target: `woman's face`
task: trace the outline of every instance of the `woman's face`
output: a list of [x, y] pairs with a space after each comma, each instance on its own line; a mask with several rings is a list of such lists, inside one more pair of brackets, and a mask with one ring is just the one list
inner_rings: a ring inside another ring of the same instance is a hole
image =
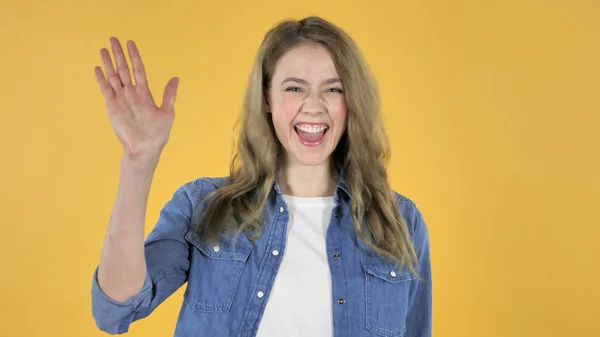
[[269, 105], [276, 134], [280, 142], [286, 151], [287, 161], [296, 161], [304, 165], [312, 166], [325, 163], [337, 145], [345, 129], [347, 113], [342, 84], [337, 72], [332, 58], [328, 51], [322, 46], [317, 44], [306, 44], [291, 49], [280, 58], [276, 66], [268, 96]]

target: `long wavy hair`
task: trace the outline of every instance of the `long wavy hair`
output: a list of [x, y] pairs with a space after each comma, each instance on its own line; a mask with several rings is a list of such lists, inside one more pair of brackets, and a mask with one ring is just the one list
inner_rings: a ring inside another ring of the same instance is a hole
[[394, 261], [401, 267], [406, 265], [413, 273], [416, 256], [406, 223], [401, 214], [395, 194], [388, 183], [386, 169], [390, 154], [389, 142], [380, 111], [380, 100], [378, 87], [359, 48], [349, 35], [333, 24], [319, 17], [312, 16], [299, 20], [284, 20], [268, 31], [260, 47], [252, 68], [245, 96], [242, 114], [237, 124], [240, 128], [236, 151], [232, 160], [227, 183], [207, 196], [203, 215], [198, 221], [196, 229], [204, 239], [215, 242], [218, 235], [229, 230], [250, 233], [250, 238], [255, 239], [260, 236], [265, 216], [264, 210], [274, 185], [284, 150], [276, 135], [266, 100], [277, 62], [287, 51], [302, 44], [318, 44], [326, 48], [331, 55], [343, 85], [348, 116], [347, 127], [332, 155], [336, 170], [343, 171], [351, 196], [350, 207], [356, 230], [361, 239], [377, 253]]

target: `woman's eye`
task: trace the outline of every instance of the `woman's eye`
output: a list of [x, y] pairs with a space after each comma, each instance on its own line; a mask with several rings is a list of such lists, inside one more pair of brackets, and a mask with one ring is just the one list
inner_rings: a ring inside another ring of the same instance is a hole
[[[297, 92], [301, 92], [303, 91], [302, 88], [298, 87], [289, 87], [284, 90], [286, 91]], [[343, 89], [339, 88], [330, 88], [325, 91], [330, 92], [342, 93], [344, 92]]]

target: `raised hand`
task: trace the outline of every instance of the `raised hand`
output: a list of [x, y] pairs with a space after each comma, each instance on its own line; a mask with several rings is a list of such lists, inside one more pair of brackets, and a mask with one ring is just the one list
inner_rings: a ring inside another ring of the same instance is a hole
[[133, 157], [147, 154], [151, 155], [160, 154], [168, 140], [174, 119], [174, 104], [180, 78], [174, 77], [166, 84], [161, 107], [157, 106], [149, 89], [145, 69], [139, 51], [133, 41], [128, 41], [127, 46], [133, 70], [135, 84], [132, 83], [131, 75], [121, 44], [117, 38], [111, 37], [110, 42], [116, 62], [116, 71], [108, 50], [104, 47], [100, 51], [104, 72], [100, 66], [95, 67], [95, 76], [105, 101], [109, 118], [115, 132], [124, 149], [124, 154]]

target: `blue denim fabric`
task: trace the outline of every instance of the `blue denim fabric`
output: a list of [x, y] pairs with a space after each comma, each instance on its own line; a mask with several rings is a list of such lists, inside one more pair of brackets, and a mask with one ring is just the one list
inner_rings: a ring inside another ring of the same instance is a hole
[[[157, 224], [146, 240], [145, 249], [148, 273], [143, 287], [139, 294], [122, 303], [111, 300], [100, 289], [97, 282], [97, 268], [93, 275], [92, 294], [92, 310], [97, 326], [108, 333], [117, 334], [127, 332], [131, 323], [147, 316], [165, 299], [187, 282], [187, 286], [174, 335], [178, 337], [197, 336], [226, 337], [236, 336], [243, 337], [255, 336], [282, 257], [285, 253], [286, 229], [289, 217], [288, 210], [276, 183], [266, 209], [267, 219], [262, 236], [254, 243], [241, 234], [235, 244], [230, 237], [220, 236], [218, 247], [205, 244], [195, 233], [191, 225], [202, 213], [202, 209], [196, 207], [207, 194], [226, 183], [226, 178], [200, 178], [180, 186], [162, 209]], [[399, 270], [394, 263], [386, 260], [376, 254], [357, 236], [349, 209], [350, 194], [342, 174], [334, 198], [335, 205], [326, 234], [326, 243], [332, 280], [333, 328], [335, 337], [373, 336], [394, 337], [431, 337], [432, 313], [432, 293], [429, 234], [421, 213], [410, 199], [396, 193], [400, 210], [408, 225], [418, 258], [417, 271], [421, 279], [415, 277], [406, 268]], [[289, 305], [295, 305], [294, 295], [290, 293]], [[280, 251], [279, 255], [271, 254], [274, 250]], [[257, 296], [260, 290], [262, 297]]]

